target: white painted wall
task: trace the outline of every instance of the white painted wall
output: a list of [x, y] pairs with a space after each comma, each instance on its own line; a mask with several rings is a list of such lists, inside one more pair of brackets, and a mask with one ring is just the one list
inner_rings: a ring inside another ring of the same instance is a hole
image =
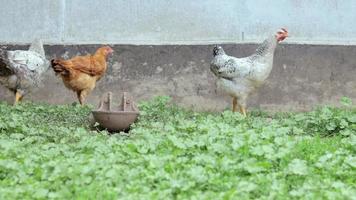
[[46, 44], [79, 44], [106, 43], [129, 44], [198, 44], [248, 42], [259, 42], [270, 33], [281, 27], [287, 27], [291, 36], [287, 41], [291, 43], [351, 44], [356, 44], [356, 0], [280, 0], [276, 1], [268, 0], [10, 0], [0, 0], [0, 43], [7, 43], [16, 44], [27, 43], [37, 37], [44, 38]]

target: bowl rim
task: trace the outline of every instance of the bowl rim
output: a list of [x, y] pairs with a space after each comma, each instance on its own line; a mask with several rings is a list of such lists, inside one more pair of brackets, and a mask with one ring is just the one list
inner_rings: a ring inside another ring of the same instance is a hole
[[98, 114], [139, 114], [139, 111], [107, 111], [97, 110], [93, 110], [92, 113], [95, 114], [93, 113]]

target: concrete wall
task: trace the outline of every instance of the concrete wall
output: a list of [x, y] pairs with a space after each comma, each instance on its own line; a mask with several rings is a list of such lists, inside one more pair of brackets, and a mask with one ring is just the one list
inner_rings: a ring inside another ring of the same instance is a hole
[[28, 1], [20, 0], [0, 0], [0, 43], [20, 44], [29, 42], [36, 37], [44, 38], [46, 43], [55, 44], [71, 44], [84, 43], [88, 44], [105, 43], [128, 44], [201, 44], [214, 43], [255, 42], [259, 41], [269, 33], [283, 26], [289, 29], [291, 36], [288, 40], [289, 43], [356, 44], [356, 0], [315, 0], [311, 1], [301, 0], [280, 0], [276, 1], [266, 0], [120, 0], [35, 0]]
[[[218, 111], [231, 106], [231, 98], [224, 95], [216, 89], [215, 78], [209, 69], [209, 64], [212, 58], [212, 45], [158, 45], [152, 46], [114, 45], [115, 55], [109, 59], [109, 68], [103, 79], [99, 81], [96, 88], [87, 100], [92, 104], [97, 104], [101, 95], [109, 91], [113, 92], [116, 97], [124, 91], [130, 92], [136, 100], [149, 99], [158, 95], [171, 95], [177, 103], [188, 107], [192, 106], [199, 110], [213, 110]], [[316, 105], [327, 104], [338, 105], [339, 99], [344, 96], [352, 98], [356, 103], [356, 63], [355, 59], [356, 51], [356, 46], [303, 45], [289, 44], [280, 44], [276, 50], [273, 70], [266, 83], [257, 94], [249, 98], [249, 106], [272, 110], [306, 110]], [[77, 101], [75, 93], [66, 89], [60, 78], [55, 76], [53, 71], [49, 70], [45, 76], [44, 86], [26, 97], [25, 100], [62, 104], [70, 103]], [[99, 45], [71, 45], [67, 46], [57, 45], [52, 45], [45, 48], [48, 58], [61, 57], [67, 58], [79, 54], [93, 53]], [[230, 45], [222, 45], [228, 54], [240, 57], [248, 55], [254, 51], [256, 45], [248, 44]], [[14, 95], [0, 86], [0, 100], [13, 101]], [[7, 46], [8, 49], [23, 49], [27, 46]]]
[[[221, 110], [231, 104], [231, 99], [218, 92], [215, 86], [215, 79], [209, 70], [209, 64], [212, 57], [212, 44], [223, 43], [227, 53], [239, 57], [248, 55], [254, 51], [256, 44], [243, 44], [260, 42], [269, 34], [281, 27], [287, 27], [291, 37], [277, 48], [273, 71], [266, 84], [256, 95], [250, 98], [249, 105], [268, 109], [289, 110], [304, 110], [318, 104], [337, 104], [342, 95], [350, 97], [356, 102], [356, 45], [356, 24], [356, 1], [352, 0], [280, 0], [276, 1], [266, 0], [102, 0], [0, 0], [0, 43], [5, 44], [0, 46], [9, 49], [27, 49], [23, 44], [31, 42], [35, 38], [43, 38], [46, 45], [45, 49], [48, 59], [56, 57], [70, 58], [75, 55], [93, 53], [99, 45], [88, 45], [105, 43], [114, 44], [115, 56], [110, 59], [110, 66], [106, 76], [98, 83], [97, 87], [88, 99], [90, 103], [97, 104], [99, 97], [107, 91], [112, 91], [117, 95], [124, 91], [129, 91], [137, 100], [148, 99], [157, 95], [171, 95], [178, 104], [206, 110]], [[64, 87], [60, 79], [50, 70], [46, 73], [44, 86], [26, 97], [27, 100], [61, 104], [76, 101], [76, 95]], [[13, 101], [13, 95], [0, 85], [0, 100]]]

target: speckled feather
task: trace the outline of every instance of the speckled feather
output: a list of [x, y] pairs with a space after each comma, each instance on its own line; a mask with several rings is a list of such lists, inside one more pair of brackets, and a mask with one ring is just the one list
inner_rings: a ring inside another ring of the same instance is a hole
[[25, 95], [33, 88], [39, 87], [41, 80], [42, 75], [49, 67], [49, 61], [45, 57], [43, 47], [41, 41], [37, 40], [31, 45], [30, 50], [26, 51], [21, 50], [11, 51], [0, 51], [0, 83], [9, 89], [13, 91], [18, 91], [21, 95]]
[[248, 95], [254, 92], [258, 88], [262, 85], [269, 75], [272, 69], [274, 52], [277, 44], [276, 36], [271, 36], [262, 43], [256, 50], [254, 54], [248, 57], [241, 58], [237, 58], [232, 56], [227, 55], [221, 47], [214, 47], [214, 57], [211, 63], [211, 71], [218, 77], [217, 84], [218, 88], [222, 90], [231, 96], [237, 98], [242, 106], [246, 106], [246, 102]]

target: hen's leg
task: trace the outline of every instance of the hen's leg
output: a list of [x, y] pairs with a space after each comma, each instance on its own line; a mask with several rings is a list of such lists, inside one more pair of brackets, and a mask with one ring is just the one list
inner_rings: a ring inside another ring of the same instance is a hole
[[81, 91], [78, 91], [76, 92], [79, 103], [82, 105], [81, 98], [80, 99], [81, 93]]
[[245, 107], [241, 106], [240, 108], [240, 112], [246, 117], [247, 116], [246, 109]]
[[239, 107], [240, 109], [240, 106], [239, 105], [236, 97], [233, 97], [233, 107], [232, 111], [235, 112], [236, 112]]
[[80, 91], [80, 92], [78, 96], [80, 104], [83, 105], [84, 103], [85, 99], [90, 92], [90, 90], [84, 90]]
[[247, 116], [246, 107], [246, 99], [244, 98], [242, 98], [240, 102], [241, 103], [240, 106], [240, 112], [246, 117]]
[[22, 95], [17, 91], [16, 90], [15, 99], [14, 105], [15, 105], [22, 99]]

